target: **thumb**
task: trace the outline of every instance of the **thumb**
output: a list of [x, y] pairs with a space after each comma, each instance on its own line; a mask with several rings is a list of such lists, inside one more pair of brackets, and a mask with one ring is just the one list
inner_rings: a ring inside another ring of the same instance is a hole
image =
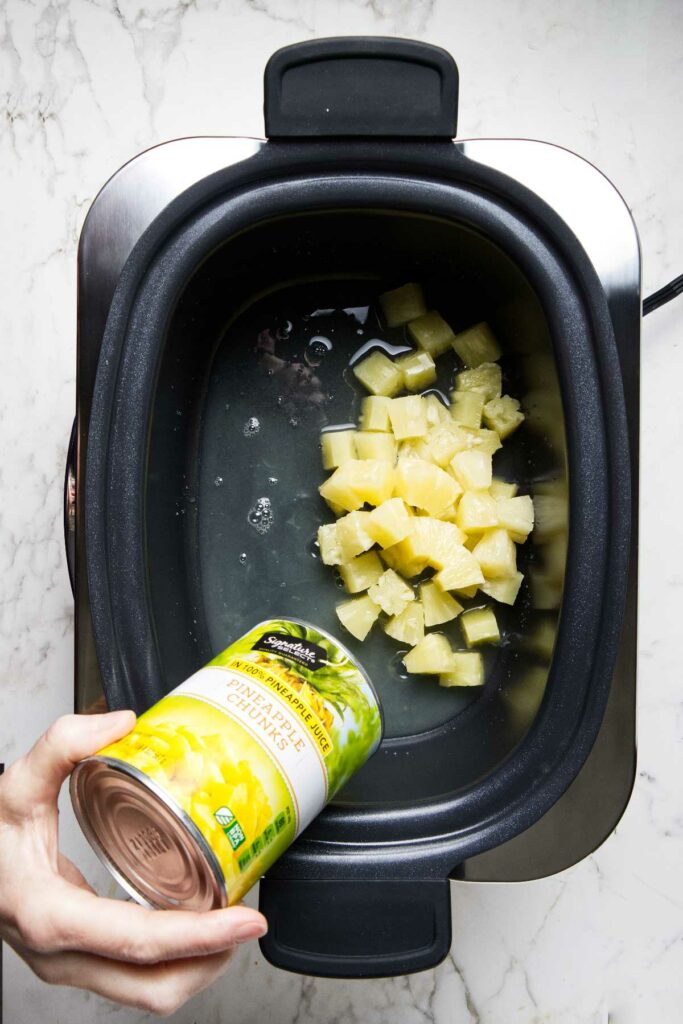
[[15, 763], [10, 770], [13, 784], [25, 792], [29, 800], [28, 807], [55, 802], [62, 784], [78, 762], [125, 735], [133, 729], [136, 720], [134, 712], [129, 709], [96, 715], [66, 715], [58, 718], [38, 740], [25, 756]]

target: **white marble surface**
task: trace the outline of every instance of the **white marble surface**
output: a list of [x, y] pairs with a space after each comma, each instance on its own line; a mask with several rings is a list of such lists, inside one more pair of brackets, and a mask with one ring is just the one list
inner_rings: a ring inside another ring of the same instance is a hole
[[[76, 244], [81, 223], [99, 187], [124, 160], [157, 141], [193, 134], [261, 134], [261, 68], [275, 47], [301, 39], [349, 32], [414, 36], [441, 44], [453, 52], [461, 70], [460, 134], [536, 137], [562, 144], [593, 161], [617, 183], [635, 214], [642, 241], [646, 292], [683, 270], [683, 141], [678, 124], [683, 76], [683, 7], [678, 0], [575, 0], [572, 4], [527, 0], [412, 0], [4, 0], [0, 5], [0, 92], [6, 105], [0, 133], [0, 277], [3, 297], [0, 303], [0, 756], [10, 762], [72, 701], [72, 607], [61, 540], [61, 485], [66, 444], [74, 406]], [[451, 957], [434, 972], [376, 983], [317, 981], [278, 973], [263, 962], [256, 948], [242, 951], [223, 980], [176, 1015], [178, 1024], [328, 1023], [471, 1024], [674, 1024], [682, 1019], [681, 846], [681, 696], [677, 669], [683, 594], [680, 456], [683, 304], [682, 300], [652, 315], [644, 325], [639, 733], [639, 772], [631, 803], [614, 836], [587, 861], [558, 877], [518, 886], [453, 885], [454, 941]], [[46, 988], [6, 949], [4, 1024], [138, 1022], [145, 1017], [71, 990]], [[63, 815], [64, 842], [104, 891], [112, 887], [84, 848], [66, 808]]]

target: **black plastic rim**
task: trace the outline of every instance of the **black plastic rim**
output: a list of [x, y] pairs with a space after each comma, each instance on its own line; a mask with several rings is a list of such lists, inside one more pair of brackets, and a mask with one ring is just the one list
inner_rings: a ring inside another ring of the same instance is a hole
[[[112, 707], [135, 703], [136, 679], [153, 679], [162, 696], [145, 585], [143, 506], [146, 438], [159, 346], [177, 297], [197, 264], [232, 233], [272, 215], [342, 207], [409, 210], [471, 223], [513, 257], [535, 288], [551, 324], [567, 424], [571, 501], [569, 559], [557, 645], [548, 688], [554, 699], [546, 701], [528, 737], [498, 771], [473, 788], [414, 812], [375, 812], [329, 808], [287, 858], [307, 871], [323, 849], [330, 868], [356, 855], [370, 872], [391, 861], [392, 874], [442, 874], [463, 858], [490, 847], [527, 828], [551, 806], [575, 777], [597, 734], [608, 695], [626, 587], [629, 532], [629, 473], [625, 410], [616, 350], [604, 294], [583, 251], [552, 210], [505, 176], [476, 167], [456, 155], [452, 146], [397, 146], [383, 149], [343, 146], [335, 159], [334, 145], [277, 148], [251, 167], [216, 175], [177, 200], [148, 231], [128, 261], [111, 308], [95, 387], [86, 472], [86, 537], [88, 583], [100, 663]], [[269, 185], [270, 173], [305, 169], [314, 174]], [[254, 175], [257, 183], [225, 197], [226, 185]], [[379, 171], [367, 177], [357, 174], [360, 163]], [[400, 175], [410, 165], [426, 177]], [[352, 840], [360, 831], [375, 847]], [[336, 171], [324, 173], [327, 153]], [[343, 173], [353, 157], [355, 173]], [[213, 195], [222, 198], [198, 211]], [[458, 178], [458, 185], [436, 178]]]

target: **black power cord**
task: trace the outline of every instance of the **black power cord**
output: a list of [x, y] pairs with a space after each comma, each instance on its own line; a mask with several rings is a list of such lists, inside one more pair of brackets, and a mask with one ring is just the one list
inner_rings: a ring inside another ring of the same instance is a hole
[[683, 275], [680, 275], [651, 295], [644, 299], [642, 308], [643, 316], [647, 315], [661, 306], [667, 303], [681, 294], [683, 294]]

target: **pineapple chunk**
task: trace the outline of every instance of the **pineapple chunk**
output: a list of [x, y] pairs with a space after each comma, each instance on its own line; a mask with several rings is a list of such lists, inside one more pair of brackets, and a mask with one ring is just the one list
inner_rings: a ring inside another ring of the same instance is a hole
[[433, 582], [429, 581], [420, 586], [420, 599], [423, 606], [425, 627], [429, 627], [441, 624], [452, 620], [463, 610], [462, 606], [449, 594], [440, 590]]
[[403, 388], [403, 377], [401, 372], [398, 368], [384, 353], [376, 351], [353, 367], [353, 372], [356, 377], [373, 396], [393, 396]]
[[446, 566], [434, 576], [434, 581], [439, 588], [445, 591], [454, 590], [459, 590], [483, 583], [484, 577], [479, 564], [474, 555], [463, 546], [457, 552]]
[[380, 505], [392, 496], [394, 488], [394, 467], [392, 462], [378, 459], [368, 459], [366, 460], [354, 460], [345, 464], [341, 469], [348, 472], [351, 486], [353, 490], [361, 499], [361, 503], [368, 503], [374, 505]]
[[430, 428], [434, 427], [447, 422], [451, 419], [448, 408], [434, 392], [422, 396], [426, 406], [426, 412], [428, 424]]
[[525, 646], [531, 651], [539, 657], [548, 662], [550, 661], [553, 652], [557, 630], [557, 619], [553, 616], [543, 616], [537, 620], [527, 637]]
[[494, 611], [491, 607], [470, 610], [464, 613], [459, 620], [467, 646], [470, 647], [482, 643], [498, 643], [500, 639], [500, 633]]
[[491, 580], [487, 580], [481, 587], [481, 591], [501, 603], [511, 605], [515, 603], [523, 578], [523, 574], [517, 571], [513, 576]]
[[351, 467], [356, 464], [356, 460], [350, 460], [335, 470], [332, 474], [319, 488], [319, 493], [336, 513], [336, 508], [340, 508], [345, 511], [355, 511], [363, 505], [365, 499], [355, 490]]
[[447, 351], [452, 344], [455, 336], [451, 328], [437, 311], [429, 311], [411, 321], [408, 325], [408, 331], [417, 345], [434, 358], [438, 357]]
[[337, 523], [321, 525], [318, 530], [318, 541], [320, 552], [322, 562], [326, 565], [336, 565], [340, 563], [344, 560], [341, 552], [341, 547], [337, 531]]
[[400, 551], [407, 564], [422, 563], [440, 570], [458, 558], [464, 536], [456, 525], [430, 517], [415, 517], [412, 521], [410, 533], [400, 544]]
[[486, 532], [474, 549], [472, 553], [488, 579], [496, 579], [514, 576], [517, 570], [516, 563], [516, 552], [514, 544], [506, 530], [502, 529], [493, 529]]
[[476, 492], [470, 491], [463, 494], [458, 505], [456, 520], [458, 526], [467, 533], [479, 533], [498, 525], [496, 502], [485, 492]]
[[518, 489], [518, 485], [494, 478], [489, 489], [490, 495], [496, 499], [512, 498], [516, 496]]
[[336, 524], [336, 534], [342, 557], [339, 561], [346, 563], [356, 556], [366, 551], [374, 545], [374, 539], [367, 531], [370, 513], [363, 511], [354, 511], [340, 518]]
[[434, 461], [431, 457], [431, 450], [428, 437], [399, 442], [399, 459], [423, 458], [426, 461]]
[[485, 399], [483, 395], [479, 394], [474, 391], [455, 391], [452, 396], [451, 405], [451, 417], [457, 423], [474, 428], [480, 428]]
[[559, 608], [562, 595], [562, 582], [544, 570], [534, 567], [529, 570], [532, 594], [532, 603], [535, 608], [541, 610], [554, 610]]
[[384, 571], [382, 564], [376, 552], [372, 551], [360, 555], [339, 566], [339, 571], [346, 588], [348, 592], [353, 594], [366, 590], [380, 578]]
[[397, 451], [397, 443], [393, 434], [376, 431], [359, 431], [355, 436], [355, 449], [359, 459], [374, 459], [395, 462]]
[[365, 639], [380, 613], [380, 609], [367, 594], [363, 596], [349, 600], [337, 605], [335, 611], [342, 625], [355, 637], [361, 641]]
[[516, 430], [524, 420], [524, 415], [521, 411], [519, 401], [507, 395], [493, 399], [484, 404], [483, 415], [484, 421], [491, 429], [495, 430], [502, 439], [506, 438]]
[[533, 502], [530, 496], [524, 495], [508, 498], [497, 499], [496, 504], [498, 525], [508, 531], [513, 541], [517, 543], [523, 543], [533, 528], [534, 522], [534, 509]]
[[392, 617], [384, 626], [385, 632], [397, 641], [413, 646], [419, 642], [424, 636], [424, 618], [422, 606], [419, 600], [415, 600], [407, 605], [401, 613]]
[[417, 674], [436, 674], [447, 673], [453, 670], [453, 657], [454, 653], [448, 640], [444, 635], [435, 633], [425, 635], [406, 655], [403, 660], [405, 667], [409, 672]]
[[481, 654], [475, 651], [469, 652], [453, 652], [453, 667], [451, 671], [440, 675], [439, 685], [444, 687], [481, 686], [484, 682], [484, 666]]
[[371, 395], [364, 398], [361, 405], [361, 424], [363, 431], [372, 431], [387, 432], [391, 430], [388, 412], [390, 399], [385, 396]]
[[377, 582], [368, 591], [370, 598], [386, 613], [393, 616], [399, 615], [407, 605], [415, 600], [415, 595], [412, 588], [391, 568], [386, 570]]
[[407, 555], [403, 547], [403, 542], [400, 542], [381, 551], [380, 554], [383, 561], [391, 568], [405, 577], [410, 578], [419, 574], [426, 568], [426, 561], [424, 558], [411, 560]]
[[456, 591], [458, 594], [466, 598], [473, 598], [480, 588], [476, 585], [462, 588], [457, 588]]
[[395, 436], [398, 440], [417, 438], [422, 437], [427, 434], [428, 427], [425, 402], [418, 396], [408, 396], [391, 400], [389, 408], [389, 415], [392, 429]]
[[456, 479], [465, 491], [484, 491], [490, 487], [492, 480], [492, 455], [475, 449], [471, 449], [457, 453], [450, 462], [450, 466]]
[[407, 507], [401, 498], [390, 498], [370, 512], [366, 528], [371, 537], [384, 548], [394, 545], [403, 540], [410, 533], [412, 517]]
[[495, 361], [499, 359], [502, 353], [490, 327], [486, 322], [481, 322], [455, 335], [452, 345], [457, 354], [466, 366], [477, 367], [482, 363]]
[[353, 430], [345, 429], [325, 432], [321, 434], [321, 443], [323, 468], [327, 470], [334, 469], [355, 458], [354, 439], [357, 433]]
[[460, 392], [473, 392], [482, 396], [485, 403], [500, 397], [502, 392], [502, 372], [500, 366], [496, 363], [488, 362], [480, 365], [476, 368], [460, 372], [455, 379], [455, 392], [451, 392], [451, 401]]
[[421, 286], [415, 283], [409, 283], [403, 286], [386, 292], [379, 296], [379, 301], [388, 327], [396, 327], [422, 316], [426, 311], [426, 306]]
[[346, 510], [339, 505], [332, 501], [325, 498], [326, 503], [331, 510], [335, 516], [339, 517], [344, 514]]
[[396, 496], [401, 497], [409, 504], [424, 509], [432, 515], [437, 515], [455, 502], [459, 492], [458, 486], [452, 477], [437, 466], [422, 459], [400, 459], [396, 468], [394, 488]]
[[401, 356], [396, 363], [403, 375], [404, 385], [407, 390], [415, 392], [425, 388], [436, 380], [436, 369], [434, 361], [429, 353], [418, 351]]
[[535, 521], [534, 538], [538, 543], [544, 543], [558, 534], [566, 534], [568, 527], [568, 507], [566, 498], [562, 494], [540, 493], [534, 493], [534, 499]]

